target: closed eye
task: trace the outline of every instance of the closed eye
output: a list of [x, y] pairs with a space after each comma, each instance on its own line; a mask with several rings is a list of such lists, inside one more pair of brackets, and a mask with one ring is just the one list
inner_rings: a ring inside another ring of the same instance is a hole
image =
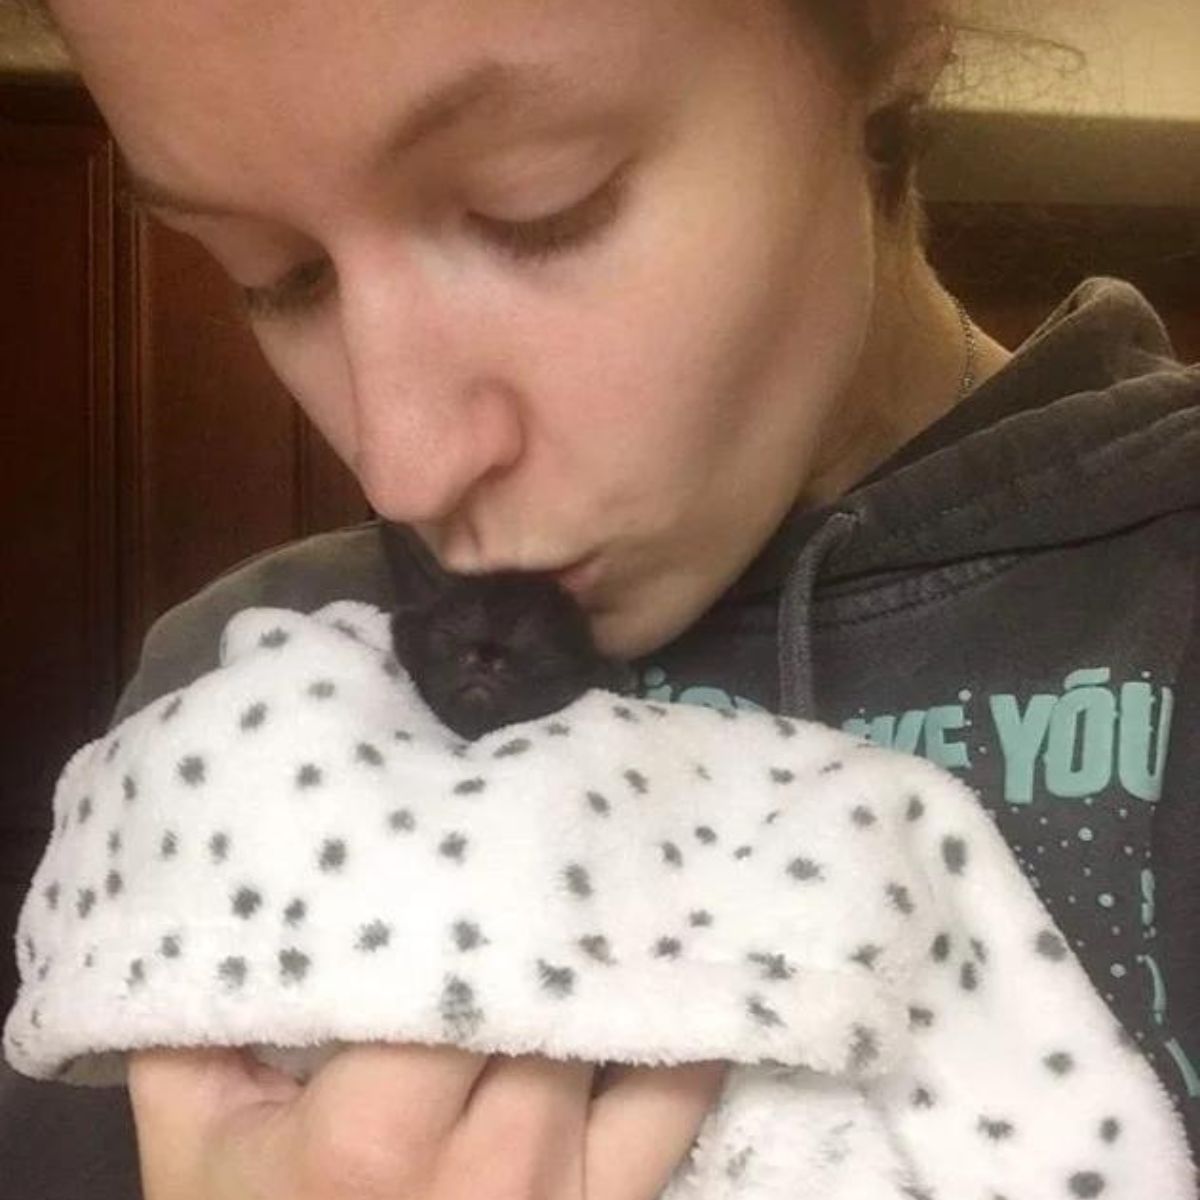
[[479, 214], [471, 214], [471, 222], [486, 240], [511, 257], [523, 261], [541, 261], [579, 249], [604, 233], [615, 221], [620, 212], [627, 188], [628, 163], [582, 201], [564, 210], [530, 221], [507, 221]]
[[275, 283], [260, 287], [247, 286], [241, 289], [243, 310], [250, 319], [258, 321], [299, 315], [316, 307], [334, 286], [334, 268], [328, 258], [323, 257], [299, 264]]
[[[508, 221], [473, 212], [468, 219], [479, 235], [506, 255], [521, 262], [541, 262], [580, 249], [600, 236], [616, 221], [626, 195], [630, 164], [625, 165], [582, 201], [556, 213], [530, 221]], [[319, 306], [336, 285], [336, 271], [327, 256], [301, 263], [275, 282], [264, 286], [244, 286], [241, 291], [243, 309], [252, 322], [300, 317]]]

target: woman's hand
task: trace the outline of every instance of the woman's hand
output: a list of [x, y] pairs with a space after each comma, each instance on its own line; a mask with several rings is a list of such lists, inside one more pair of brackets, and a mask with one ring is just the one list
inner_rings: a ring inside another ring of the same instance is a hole
[[527, 1058], [491, 1058], [450, 1047], [363, 1045], [340, 1051], [304, 1085], [236, 1050], [152, 1050], [132, 1055], [129, 1084], [137, 1130], [145, 1200], [654, 1200], [689, 1149], [723, 1082], [725, 1063], [704, 1063], [668, 1068], [608, 1067], [596, 1085], [594, 1064]]

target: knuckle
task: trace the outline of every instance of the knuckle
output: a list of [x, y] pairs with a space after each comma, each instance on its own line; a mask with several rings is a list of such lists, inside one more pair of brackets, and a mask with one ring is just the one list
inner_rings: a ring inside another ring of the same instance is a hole
[[461, 1156], [453, 1165], [455, 1179], [462, 1184], [454, 1190], [475, 1200], [566, 1200], [579, 1194], [569, 1183], [572, 1157], [566, 1138], [548, 1141], [545, 1122], [533, 1121], [526, 1115], [514, 1115], [491, 1124], [485, 1136], [473, 1139], [469, 1153]]
[[303, 1160], [302, 1174], [308, 1191], [314, 1198], [335, 1196], [349, 1200], [394, 1200], [398, 1197], [420, 1195], [426, 1171], [421, 1156], [402, 1136], [393, 1141], [362, 1130], [351, 1121], [324, 1122], [309, 1130], [301, 1145]]

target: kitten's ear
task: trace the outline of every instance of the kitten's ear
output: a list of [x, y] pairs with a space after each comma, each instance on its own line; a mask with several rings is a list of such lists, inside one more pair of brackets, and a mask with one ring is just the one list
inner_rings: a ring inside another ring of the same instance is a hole
[[390, 628], [393, 651], [400, 665], [411, 671], [413, 660], [419, 644], [418, 632], [420, 628], [425, 609], [418, 605], [405, 605], [393, 611], [390, 617]]
[[444, 591], [450, 578], [433, 555], [412, 530], [407, 527], [380, 520], [378, 530], [384, 559], [395, 596], [404, 604], [414, 603], [427, 604]]

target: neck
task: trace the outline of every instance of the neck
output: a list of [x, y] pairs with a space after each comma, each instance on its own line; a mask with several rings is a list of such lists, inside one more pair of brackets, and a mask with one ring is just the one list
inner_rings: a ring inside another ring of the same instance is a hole
[[[805, 504], [825, 504], [845, 493], [916, 435], [960, 402], [968, 363], [968, 342], [956, 302], [938, 279], [919, 248], [913, 245], [880, 253], [874, 310], [859, 368], [835, 410], [824, 440], [826, 450], [806, 485], [803, 497]], [[976, 326], [970, 364], [974, 387], [990, 377], [1011, 357], [1011, 353]]]

